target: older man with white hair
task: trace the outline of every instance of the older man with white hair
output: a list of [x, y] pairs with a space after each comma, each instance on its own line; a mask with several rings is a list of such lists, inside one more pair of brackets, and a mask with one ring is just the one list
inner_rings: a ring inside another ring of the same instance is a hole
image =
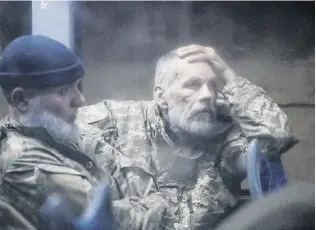
[[[254, 138], [259, 138], [265, 142], [265, 153], [271, 156], [283, 154], [298, 142], [288, 124], [287, 116], [262, 88], [256, 86], [246, 79], [237, 75], [218, 55], [211, 47], [205, 47], [197, 45], [190, 45], [171, 52], [159, 59], [156, 69], [153, 101], [119, 101], [106, 100], [94, 105], [81, 108], [79, 112], [80, 118], [91, 125], [86, 125], [86, 132], [98, 138], [102, 138], [111, 143], [140, 165], [153, 173], [157, 181], [158, 188], [168, 196], [175, 215], [178, 229], [211, 229], [233, 209], [241, 192], [241, 183], [245, 178], [245, 172], [239, 170], [239, 160], [246, 155], [250, 141]], [[222, 90], [219, 85], [224, 85]]]

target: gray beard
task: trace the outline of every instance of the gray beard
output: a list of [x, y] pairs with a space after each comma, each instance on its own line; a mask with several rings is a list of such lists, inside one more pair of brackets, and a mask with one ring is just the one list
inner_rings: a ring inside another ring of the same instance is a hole
[[190, 112], [186, 111], [184, 106], [180, 103], [171, 102], [169, 103], [168, 114], [167, 118], [169, 122], [171, 130], [177, 135], [181, 137], [191, 137], [189, 138], [195, 137], [203, 139], [210, 139], [222, 132], [224, 128], [224, 126], [216, 120], [215, 109], [212, 109], [213, 113], [212, 115], [206, 112], [201, 113], [191, 116]]
[[42, 108], [39, 97], [35, 97], [30, 100], [30, 105], [29, 112], [20, 116], [19, 122], [22, 126], [29, 127], [35, 127], [33, 128], [40, 127], [45, 128], [48, 133], [57, 141], [67, 145], [71, 143], [77, 143], [79, 138], [79, 129], [77, 123], [69, 123], [58, 117], [52, 113]]

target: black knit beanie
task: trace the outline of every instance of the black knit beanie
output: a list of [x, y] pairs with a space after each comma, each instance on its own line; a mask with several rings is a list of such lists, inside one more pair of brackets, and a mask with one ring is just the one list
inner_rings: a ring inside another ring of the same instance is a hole
[[84, 76], [85, 72], [80, 59], [70, 50], [66, 46], [59, 42], [44, 36], [36, 35], [26, 35], [18, 38], [9, 43], [7, 47], [4, 50], [0, 58], [0, 86], [5, 89], [19, 87], [33, 89], [39, 89], [47, 87], [51, 87], [68, 84]]

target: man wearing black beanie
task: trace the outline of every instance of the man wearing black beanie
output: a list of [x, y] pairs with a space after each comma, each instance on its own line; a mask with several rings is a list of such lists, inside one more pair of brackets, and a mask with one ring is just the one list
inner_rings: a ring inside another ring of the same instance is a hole
[[100, 182], [109, 184], [111, 188], [112, 210], [106, 211], [114, 214], [114, 225], [121, 229], [173, 229], [172, 216], [168, 204], [162, 194], [158, 192], [152, 175], [135, 165], [113, 148], [104, 142], [81, 135], [76, 120], [78, 109], [85, 101], [82, 91], [82, 79], [85, 73], [80, 59], [63, 44], [43, 36], [23, 36], [12, 41], [3, 52], [0, 61], [0, 84], [9, 106], [9, 115], [2, 124], [0, 130], [1, 174], [0, 198], [14, 207], [31, 223], [38, 228], [50, 229], [50, 222], [45, 222], [40, 218], [39, 209], [50, 194], [57, 193], [69, 204], [73, 215], [79, 216], [87, 205], [94, 190]]

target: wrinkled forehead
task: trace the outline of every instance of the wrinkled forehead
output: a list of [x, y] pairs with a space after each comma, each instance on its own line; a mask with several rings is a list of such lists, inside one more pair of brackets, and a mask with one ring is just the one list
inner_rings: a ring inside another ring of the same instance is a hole
[[200, 61], [202, 62], [189, 63], [187, 60], [183, 59], [177, 59], [179, 60], [175, 60], [173, 64], [177, 65], [176, 66], [177, 73], [176, 78], [175, 80], [180, 81], [184, 81], [193, 78], [202, 80], [204, 82], [211, 82], [216, 80], [216, 77], [214, 72], [212, 68], [209, 64], [205, 62]]

